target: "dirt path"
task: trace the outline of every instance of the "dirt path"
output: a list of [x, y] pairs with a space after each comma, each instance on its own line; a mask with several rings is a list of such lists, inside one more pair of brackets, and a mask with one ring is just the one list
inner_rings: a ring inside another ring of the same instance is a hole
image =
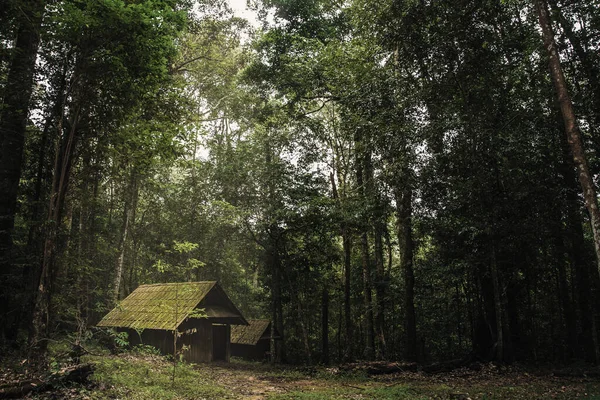
[[239, 365], [233, 364], [215, 364], [211, 366], [210, 375], [214, 382], [230, 390], [236, 395], [243, 399], [256, 400], [267, 399], [271, 394], [284, 393], [292, 391], [313, 391], [323, 386], [324, 382], [317, 379], [306, 379], [305, 377], [297, 376], [295, 372], [284, 370], [279, 373], [275, 371], [269, 366], [257, 364], [258, 365], [246, 364]]
[[[347, 398], [341, 393], [346, 393], [355, 398], [371, 398], [365, 393], [371, 390], [387, 390], [391, 388], [401, 388], [419, 398], [460, 399], [482, 399], [486, 398], [513, 399], [544, 399], [551, 398], [566, 399], [587, 398], [597, 394], [600, 387], [597, 379], [564, 379], [552, 376], [531, 375], [523, 371], [497, 371], [494, 366], [478, 371], [458, 370], [451, 373], [432, 375], [426, 375], [419, 373], [408, 373], [385, 375], [367, 379], [347, 380], [333, 379], [320, 375], [314, 375], [309, 372], [290, 369], [277, 369], [267, 365], [237, 364], [228, 364], [212, 365], [210, 369], [210, 379], [231, 391], [237, 398], [251, 400], [267, 399], [272, 395], [298, 392], [320, 394], [325, 398]], [[384, 398], [397, 398], [392, 395]]]
[[269, 379], [262, 377], [252, 369], [234, 368], [224, 365], [219, 365], [212, 368], [211, 374], [215, 382], [231, 391], [242, 398], [255, 400], [266, 399], [269, 394], [274, 393], [281, 393], [287, 391], [284, 385], [275, 383]]

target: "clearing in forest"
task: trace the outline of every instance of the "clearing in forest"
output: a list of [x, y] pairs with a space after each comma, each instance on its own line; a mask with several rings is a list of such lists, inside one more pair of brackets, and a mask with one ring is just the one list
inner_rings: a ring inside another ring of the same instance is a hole
[[[88, 356], [83, 359], [95, 365], [95, 371], [88, 385], [63, 387], [48, 393], [28, 394], [27, 399], [73, 398], [85, 399], [255, 399], [289, 400], [294, 399], [476, 399], [600, 399], [600, 382], [594, 370], [590, 376], [580, 372], [568, 371], [571, 377], [559, 377], [549, 371], [528, 370], [518, 367], [497, 367], [492, 364], [480, 364], [477, 369], [463, 369], [437, 374], [427, 374], [420, 372], [404, 372], [374, 376], [370, 376], [360, 369], [342, 372], [339, 368], [274, 366], [266, 364], [242, 362], [202, 364], [178, 364], [175, 371], [175, 384], [172, 380], [173, 363], [160, 356], [132, 354]], [[1, 375], [4, 384], [18, 376], [4, 370]]]

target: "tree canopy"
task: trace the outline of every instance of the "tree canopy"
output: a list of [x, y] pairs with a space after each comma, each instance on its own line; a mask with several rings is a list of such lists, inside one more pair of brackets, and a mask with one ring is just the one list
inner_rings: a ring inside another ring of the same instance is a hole
[[257, 0], [251, 4], [261, 21], [258, 27], [235, 15], [226, 1], [150, 0], [13, 0], [0, 4], [0, 272], [0, 345], [25, 350], [32, 359], [43, 357], [48, 338], [66, 334], [83, 341], [102, 316], [140, 284], [217, 280], [247, 318], [270, 319], [282, 338], [272, 356], [274, 361], [312, 364], [365, 359], [403, 359], [428, 363], [468, 355], [497, 362], [599, 360], [600, 218], [597, 195], [600, 142], [600, 4], [597, 0], [473, 1]]

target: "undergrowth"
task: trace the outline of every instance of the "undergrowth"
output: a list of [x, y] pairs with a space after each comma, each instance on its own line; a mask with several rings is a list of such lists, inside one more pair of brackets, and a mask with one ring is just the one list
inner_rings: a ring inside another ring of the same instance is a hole
[[94, 392], [92, 399], [105, 399], [124, 398], [133, 400], [158, 399], [212, 399], [235, 398], [228, 390], [214, 383], [197, 368], [192, 364], [180, 363], [175, 366], [175, 378], [173, 382], [173, 371], [174, 365], [159, 356], [140, 356], [125, 355], [117, 356], [90, 357], [90, 361], [96, 364], [96, 371], [92, 379], [98, 386], [99, 390]]
[[[576, 378], [558, 378], [552, 374], [523, 368], [498, 368], [493, 365], [483, 365], [478, 371], [460, 370], [437, 374], [414, 372], [375, 376], [370, 376], [363, 370], [344, 370], [334, 367], [297, 367], [236, 360], [230, 363], [189, 364], [179, 363], [175, 365], [175, 379], [173, 383], [173, 361], [147, 346], [138, 346], [126, 352], [111, 354], [100, 346], [91, 345], [86, 347], [91, 353], [81, 358], [80, 362], [95, 364], [95, 371], [87, 385], [74, 384], [49, 392], [29, 395], [28, 399], [70, 399], [97, 400], [120, 399], [142, 400], [233, 399], [310, 400], [371, 399], [375, 400], [408, 399], [470, 399], [474, 400], [509, 399], [600, 399], [600, 380], [588, 377]], [[26, 379], [26, 364], [16, 355], [10, 359], [0, 360], [0, 384]], [[76, 361], [68, 357], [70, 346], [57, 342], [50, 346], [49, 362], [50, 372], [72, 364]]]

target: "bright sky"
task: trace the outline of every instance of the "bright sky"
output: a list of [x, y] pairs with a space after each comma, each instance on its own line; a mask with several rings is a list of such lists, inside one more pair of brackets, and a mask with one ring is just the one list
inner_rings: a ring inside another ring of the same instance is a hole
[[257, 27], [259, 24], [256, 13], [248, 9], [247, 8], [247, 0], [229, 0], [229, 3], [234, 12], [236, 16], [243, 18], [249, 21], [252, 26]]

